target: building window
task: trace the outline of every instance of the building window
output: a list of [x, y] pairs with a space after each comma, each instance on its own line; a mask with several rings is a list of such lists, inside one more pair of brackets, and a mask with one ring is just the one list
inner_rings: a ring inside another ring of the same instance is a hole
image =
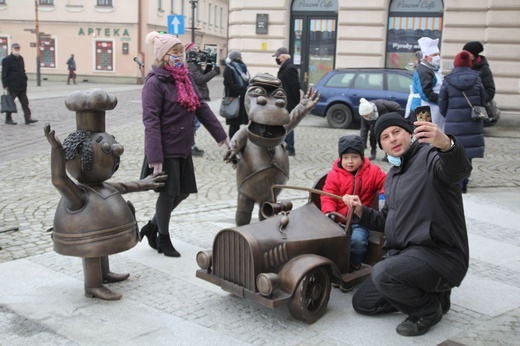
[[113, 4], [112, 5], [112, 0], [97, 0], [97, 6], [112, 6]]
[[220, 11], [220, 28], [223, 28], [223, 9], [221, 6]]
[[157, 10], [159, 11], [163, 11], [162, 6], [162, 0], [157, 0]]
[[210, 26], [214, 25], [213, 24], [212, 9], [212, 4], [208, 4], [208, 21]]
[[441, 38], [443, 19], [443, 4], [442, 0], [429, 0], [429, 6], [421, 6], [422, 0], [393, 0], [390, 6], [389, 12], [387, 34], [387, 44], [385, 64], [386, 68], [404, 68], [413, 69], [415, 56], [415, 52], [419, 50], [418, 39], [422, 37], [428, 37], [434, 39], [439, 38], [439, 50]]
[[42, 5], [53, 5], [53, 0], [39, 0], [39, 4]]
[[5, 5], [6, 4], [6, 0], [0, 0], [0, 5]]
[[55, 47], [56, 47], [55, 39], [50, 37], [46, 38], [40, 38], [40, 49], [41, 57], [40, 66], [44, 68], [56, 68], [56, 51]]
[[170, 0], [170, 13], [173, 14], [175, 13], [174, 8], [174, 0]]
[[114, 45], [113, 41], [100, 40], [95, 42], [95, 70], [98, 71], [110, 71], [108, 72], [114, 71], [114, 49], [113, 45]]

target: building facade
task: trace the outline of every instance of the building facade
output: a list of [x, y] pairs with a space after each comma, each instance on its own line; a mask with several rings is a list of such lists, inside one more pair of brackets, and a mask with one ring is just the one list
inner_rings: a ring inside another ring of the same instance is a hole
[[[183, 42], [189, 42], [193, 39], [200, 48], [214, 50], [221, 61], [231, 49], [240, 50], [251, 74], [266, 72], [276, 75], [278, 68], [272, 55], [281, 46], [288, 47], [300, 72], [302, 88], [307, 89], [330, 69], [352, 67], [382, 67], [405, 68], [413, 61], [413, 53], [418, 50], [417, 39], [423, 35], [440, 39], [443, 74], [450, 72], [453, 59], [466, 42], [476, 40], [482, 42], [485, 48], [483, 54], [487, 57], [494, 75], [497, 91], [496, 100], [503, 110], [520, 111], [520, 105], [517, 101], [520, 93], [520, 0], [265, 0], [261, 2], [236, 0], [0, 0], [0, 59], [10, 52], [11, 43], [20, 42], [29, 78], [34, 79], [37, 74], [36, 57], [40, 51], [40, 72], [43, 79], [66, 79], [67, 71], [66, 61], [72, 52], [76, 58], [78, 80], [103, 81], [130, 83], [140, 82], [153, 60], [153, 48], [143, 41], [149, 31], [167, 31], [171, 25]], [[133, 58], [144, 61], [145, 69], [140, 69]], [[169, 15], [180, 22], [168, 23]]]
[[404, 68], [413, 61], [413, 53], [418, 50], [417, 39], [423, 36], [439, 38], [443, 73], [447, 75], [453, 66], [454, 57], [468, 41], [481, 41], [485, 48], [482, 54], [487, 57], [494, 75], [497, 90], [496, 99], [501, 109], [520, 112], [520, 0], [401, 0], [266, 0], [261, 2], [229, 0], [229, 49], [239, 49], [251, 73], [268, 72], [276, 75], [278, 67], [271, 55], [281, 46], [287, 47], [300, 71], [301, 85], [306, 89], [310, 87], [327, 71], [334, 68], [361, 67], [379, 67]]
[[[170, 27], [184, 43], [194, 40], [200, 48], [215, 51], [219, 57], [227, 54], [227, 44], [228, 0], [158, 0], [154, 1], [140, 0], [0, 0], [0, 60], [10, 53], [11, 44], [17, 41], [21, 46], [21, 53], [24, 58], [29, 78], [35, 79], [38, 72], [37, 66], [39, 61], [39, 75], [44, 80], [65, 80], [68, 73], [66, 61], [74, 53], [77, 66], [78, 81], [107, 81], [118, 83], [135, 83], [141, 81], [146, 71], [153, 62], [153, 46], [145, 43], [146, 34], [151, 31], [167, 32]], [[142, 70], [133, 58], [137, 58], [146, 65]]]

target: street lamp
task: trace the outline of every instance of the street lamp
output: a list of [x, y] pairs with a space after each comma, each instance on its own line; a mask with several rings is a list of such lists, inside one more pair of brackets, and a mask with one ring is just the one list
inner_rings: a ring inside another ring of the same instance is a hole
[[197, 5], [198, 1], [199, 0], [189, 0], [190, 5], [191, 3], [192, 9], [192, 14], [191, 33], [191, 42], [195, 43], [195, 9]]
[[36, 45], [36, 68], [37, 86], [41, 86], [41, 71], [40, 66], [41, 62], [40, 41], [39, 23], [38, 16], [38, 0], [35, 0], [35, 23]]

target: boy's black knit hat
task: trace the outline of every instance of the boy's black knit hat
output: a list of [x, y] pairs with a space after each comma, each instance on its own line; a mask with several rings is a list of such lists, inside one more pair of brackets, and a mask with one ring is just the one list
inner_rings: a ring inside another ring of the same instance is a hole
[[356, 135], [347, 135], [349, 136], [344, 136], [339, 139], [338, 144], [338, 152], [340, 159], [344, 153], [355, 153], [359, 154], [363, 159], [364, 155], [364, 146], [362, 142], [360, 137]]

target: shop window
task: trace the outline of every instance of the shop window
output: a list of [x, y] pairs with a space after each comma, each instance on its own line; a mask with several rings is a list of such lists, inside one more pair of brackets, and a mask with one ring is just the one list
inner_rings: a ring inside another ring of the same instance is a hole
[[387, 32], [387, 44], [385, 64], [386, 68], [404, 68], [413, 69], [414, 64], [415, 52], [420, 50], [417, 40], [422, 37], [429, 37], [433, 39], [439, 38], [439, 49], [441, 39], [443, 20], [443, 4], [442, 0], [432, 0], [428, 1], [420, 0], [393, 0], [390, 5]]
[[9, 42], [7, 37], [0, 37], [0, 62], [7, 56], [9, 52], [8, 53]]
[[110, 72], [114, 71], [114, 49], [113, 45], [114, 45], [113, 41], [100, 40], [95, 42], [96, 47], [95, 52], [95, 71], [106, 71]]
[[55, 38], [47, 37], [45, 38], [40, 38], [40, 52], [41, 56], [40, 67], [45, 68], [56, 68], [56, 45]]

